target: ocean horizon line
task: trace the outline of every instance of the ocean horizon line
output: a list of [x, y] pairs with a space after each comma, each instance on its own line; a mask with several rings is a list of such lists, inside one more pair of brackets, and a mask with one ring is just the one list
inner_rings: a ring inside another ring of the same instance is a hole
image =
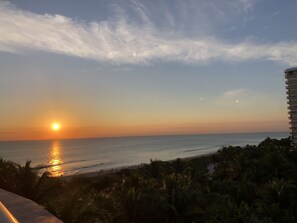
[[128, 138], [155, 137], [168, 137], [173, 136], [171, 137], [178, 136], [185, 136], [204, 135], [225, 135], [234, 134], [232, 135], [239, 134], [252, 134], [271, 133], [286, 133], [290, 134], [290, 131], [257, 131], [253, 132], [225, 132], [203, 133], [199, 133], [179, 134], [163, 134], [157, 135], [159, 134], [145, 135], [137, 135], [117, 136], [111, 136], [85, 137], [67, 138], [39, 139], [30, 139], [4, 140], [0, 140], [0, 143], [5, 142], [21, 142], [40, 141], [52, 141], [61, 140], [65, 141], [70, 140], [83, 140], [102, 139], [107, 139]]

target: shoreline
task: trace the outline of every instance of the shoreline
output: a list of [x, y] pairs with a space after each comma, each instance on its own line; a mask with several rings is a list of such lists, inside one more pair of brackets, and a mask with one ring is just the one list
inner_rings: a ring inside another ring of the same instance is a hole
[[[105, 169], [102, 169], [98, 171], [95, 171], [87, 173], [81, 173], [70, 175], [65, 176], [61, 175], [62, 176], [57, 176], [57, 178], [61, 178], [65, 180], [70, 180], [74, 178], [91, 178], [110, 174], [117, 173], [123, 170], [134, 170], [142, 167], [146, 165], [150, 165], [150, 163], [139, 163], [141, 164], [123, 166]], [[213, 155], [216, 153], [217, 153], [217, 151], [206, 154], [198, 155], [187, 157], [181, 158], [177, 158], [170, 160], [165, 160], [167, 161], [162, 160], [158, 160], [156, 161], [167, 162], [172, 162], [178, 159], [180, 159], [184, 161], [188, 161], [199, 158], [206, 157]], [[214, 164], [211, 164], [208, 169], [209, 169], [210, 172], [212, 172], [213, 166], [210, 166]]]

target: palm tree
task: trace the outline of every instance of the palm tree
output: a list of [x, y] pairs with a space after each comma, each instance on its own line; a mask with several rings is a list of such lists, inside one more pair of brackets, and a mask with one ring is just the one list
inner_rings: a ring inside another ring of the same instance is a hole
[[40, 176], [38, 176], [36, 171], [32, 169], [30, 165], [32, 163], [28, 160], [24, 166], [17, 165], [17, 178], [16, 180], [17, 184], [16, 193], [33, 200], [37, 202], [41, 202], [42, 203], [46, 201], [46, 198], [53, 196], [58, 193], [62, 186], [62, 181], [58, 178], [54, 178], [50, 177], [50, 173], [49, 172], [45, 172]]
[[17, 171], [17, 165], [14, 163], [10, 161], [7, 161], [1, 158], [0, 159], [0, 187], [6, 190], [8, 190], [14, 192], [16, 189], [17, 183], [16, 185]]
[[151, 158], [150, 163], [150, 168], [151, 176], [156, 179], [159, 179], [161, 176], [161, 165], [162, 161], [156, 160], [152, 160]]

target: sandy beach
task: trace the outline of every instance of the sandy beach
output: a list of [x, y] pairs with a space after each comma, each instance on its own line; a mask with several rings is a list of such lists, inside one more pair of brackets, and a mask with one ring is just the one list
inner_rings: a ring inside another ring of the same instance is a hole
[[[146, 166], [144, 165], [149, 165], [149, 163], [143, 163], [136, 165], [124, 166], [113, 168], [107, 169], [103, 169], [99, 171], [92, 172], [86, 173], [79, 173], [71, 175], [64, 176], [60, 176], [64, 179], [67, 180], [78, 177], [89, 178], [106, 175], [119, 172], [123, 170], [134, 170]], [[200, 155], [193, 156], [189, 157], [181, 158], [176, 158], [182, 160], [187, 161], [199, 158], [211, 156], [217, 152], [212, 152], [212, 153]], [[213, 173], [214, 169], [214, 164], [212, 164], [208, 166], [208, 169], [209, 173]], [[158, 161], [167, 162], [172, 162], [176, 160], [177, 159], [172, 159], [174, 160], [168, 160], [166, 161], [160, 160]]]

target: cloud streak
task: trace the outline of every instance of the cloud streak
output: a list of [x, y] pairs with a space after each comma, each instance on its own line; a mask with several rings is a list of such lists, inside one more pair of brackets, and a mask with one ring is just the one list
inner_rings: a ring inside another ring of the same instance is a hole
[[114, 64], [143, 64], [152, 63], [156, 61], [171, 61], [184, 63], [199, 64], [205, 64], [216, 61], [237, 62], [252, 60], [267, 60], [292, 65], [297, 63], [297, 42], [293, 40], [289, 42], [267, 43], [255, 43], [248, 40], [237, 43], [231, 43], [212, 37], [195, 37], [187, 38], [173, 32], [162, 31], [156, 28], [144, 11], [141, 5], [136, 8], [138, 14], [142, 15], [143, 24], [130, 22], [125, 18], [124, 14], [116, 20], [86, 23], [60, 15], [53, 15], [47, 14], [41, 15], [18, 9], [12, 5], [4, 2], [0, 2], [0, 51], [14, 53], [24, 53], [28, 51], [41, 51], [95, 60], [99, 62], [108, 62]]
[[267, 96], [260, 92], [255, 91], [248, 89], [240, 88], [238, 89], [234, 89], [223, 92], [220, 96], [216, 98], [214, 102], [218, 105], [224, 106], [228, 106], [229, 107], [233, 105], [233, 107], [240, 103], [241, 104], [240, 108], [249, 108], [253, 105], [258, 105], [260, 108], [264, 101], [268, 100]]

